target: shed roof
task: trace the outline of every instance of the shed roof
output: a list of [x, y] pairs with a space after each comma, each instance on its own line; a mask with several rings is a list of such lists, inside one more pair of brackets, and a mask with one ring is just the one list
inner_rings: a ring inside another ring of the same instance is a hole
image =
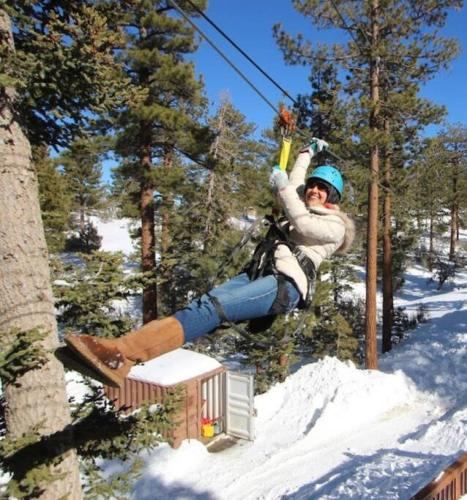
[[216, 360], [206, 355], [183, 349], [176, 349], [151, 360], [145, 363], [134, 366], [129, 373], [128, 378], [141, 381], [167, 386], [173, 385], [201, 375], [223, 366]]

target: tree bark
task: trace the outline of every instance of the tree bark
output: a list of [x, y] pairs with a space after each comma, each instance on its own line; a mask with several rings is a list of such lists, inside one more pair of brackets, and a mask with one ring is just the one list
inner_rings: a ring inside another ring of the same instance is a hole
[[[385, 189], [384, 193], [383, 214], [383, 308], [382, 331], [382, 353], [392, 350], [393, 301], [393, 284], [392, 267], [393, 263], [392, 248], [392, 226], [391, 228], [392, 212], [391, 181], [391, 157], [387, 146], [384, 158], [384, 183]], [[389, 137], [389, 123], [385, 119], [385, 134]]]
[[433, 210], [430, 211], [429, 228], [429, 240], [428, 263], [428, 269], [431, 273], [433, 271], [434, 257], [435, 250], [434, 249], [434, 221], [435, 215]]
[[458, 205], [457, 201], [458, 195], [458, 173], [455, 165], [452, 180], [452, 198], [450, 219], [450, 241], [449, 260], [454, 262], [456, 255], [457, 228], [458, 212]]
[[[169, 248], [170, 244], [170, 207], [173, 201], [172, 196], [168, 195], [163, 201], [162, 208], [162, 217], [161, 240], [161, 259], [163, 259]], [[164, 155], [163, 162], [164, 168], [171, 168], [173, 164], [173, 147], [167, 145]]]
[[213, 159], [212, 166], [209, 172], [208, 190], [206, 204], [207, 209], [206, 222], [204, 233], [204, 246], [203, 251], [207, 251], [210, 238], [211, 229], [213, 214], [213, 199], [216, 182], [216, 174], [215, 170], [217, 161], [219, 158], [219, 148], [221, 139], [225, 133], [225, 124], [224, 122], [227, 103], [225, 103], [220, 107], [217, 125], [217, 134], [210, 151]]
[[84, 234], [85, 228], [85, 217], [86, 207], [84, 202], [82, 201], [80, 202], [79, 211], [79, 223], [80, 233], [83, 234]]
[[[366, 369], [377, 369], [378, 365], [377, 354], [377, 306], [376, 302], [377, 286], [377, 255], [378, 233], [378, 200], [379, 192], [378, 188], [379, 172], [379, 148], [377, 143], [370, 148], [370, 178], [368, 196], [367, 254], [366, 271], [366, 302], [365, 335], [366, 344], [365, 357]], [[376, 134], [378, 130], [379, 104], [379, 59], [375, 56], [370, 65], [370, 91], [372, 106], [370, 117], [370, 128]], [[372, 46], [376, 46], [379, 35], [379, 29], [377, 17], [379, 6], [378, 0], [372, 0], [371, 18], [372, 28]]]
[[206, 203], [207, 210], [206, 223], [204, 234], [203, 251], [207, 252], [211, 234], [212, 209], [212, 205], [213, 195], [215, 187], [216, 181], [216, 174], [213, 166], [213, 169], [209, 170], [208, 179], [208, 189]]
[[[14, 330], [27, 331], [37, 328], [47, 333], [39, 345], [47, 351], [46, 362], [42, 367], [27, 372], [18, 378], [15, 383], [6, 383], [4, 390], [6, 405], [5, 415], [8, 437], [15, 439], [33, 431], [37, 425], [40, 438], [63, 432], [63, 439], [53, 444], [51, 452], [57, 456], [57, 463], [48, 467], [52, 474], [63, 474], [55, 480], [40, 485], [42, 491], [40, 498], [53, 500], [66, 497], [74, 500], [82, 498], [77, 457], [71, 446], [72, 437], [67, 429], [71, 422], [66, 392], [63, 367], [52, 353], [58, 345], [58, 337], [48, 263], [48, 255], [40, 211], [37, 177], [32, 165], [30, 146], [12, 111], [15, 95], [12, 89], [0, 88], [0, 249], [0, 338], [3, 350], [8, 349], [13, 340]], [[0, 9], [0, 43], [14, 51], [10, 20], [4, 11]]]
[[[151, 150], [150, 140], [143, 136], [140, 158], [141, 168], [143, 172], [140, 189], [141, 242], [141, 271], [154, 279], [156, 263], [155, 254], [155, 226], [154, 187], [151, 178], [152, 169]], [[143, 324], [147, 323], [157, 318], [157, 284], [154, 282], [144, 287], [143, 292], [142, 302]], [[145, 124], [141, 124], [140, 130], [143, 131], [148, 128]]]
[[289, 364], [289, 356], [286, 354], [281, 354], [279, 357], [278, 363], [281, 368], [283, 368], [283, 372], [280, 377], [280, 381], [282, 382], [286, 380]]

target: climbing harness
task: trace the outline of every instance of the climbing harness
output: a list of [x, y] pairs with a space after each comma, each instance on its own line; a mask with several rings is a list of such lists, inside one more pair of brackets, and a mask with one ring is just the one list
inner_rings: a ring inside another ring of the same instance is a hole
[[[239, 325], [228, 319], [222, 306], [217, 298], [208, 291], [206, 293], [213, 305], [221, 321], [231, 327], [244, 338], [255, 345], [264, 349], [270, 349], [268, 345], [257, 340], [254, 335], [269, 328], [274, 321], [277, 315], [286, 312], [288, 304], [287, 281], [296, 286], [295, 282], [290, 278], [277, 271], [275, 266], [274, 253], [279, 244], [287, 246], [295, 257], [307, 279], [307, 291], [306, 298], [301, 297], [297, 308], [301, 310], [301, 317], [293, 333], [284, 337], [280, 343], [286, 343], [294, 339], [301, 331], [305, 323], [306, 315], [310, 308], [316, 281], [316, 270], [313, 263], [289, 237], [290, 224], [285, 217], [277, 221], [271, 216], [267, 216], [265, 219], [269, 227], [266, 235], [257, 246], [250, 261], [242, 271], [248, 274], [250, 280], [269, 275], [274, 275], [278, 283], [277, 295], [269, 311], [267, 316], [249, 320], [248, 331]], [[233, 253], [238, 253], [250, 240], [256, 229], [255, 223], [235, 248]]]
[[[279, 245], [284, 245], [288, 247], [296, 259], [307, 279], [308, 286], [305, 299], [301, 298], [299, 304], [300, 309], [308, 308], [310, 306], [316, 275], [316, 270], [314, 265], [310, 258], [291, 240], [289, 235], [290, 225], [289, 221], [284, 217], [277, 221], [271, 216], [267, 216], [270, 226], [268, 232], [259, 245], [255, 249], [253, 256], [248, 265], [244, 270], [248, 275], [251, 280], [271, 274], [278, 276], [282, 276], [277, 270], [275, 264], [274, 253]], [[273, 304], [274, 313], [284, 312], [283, 309], [287, 304], [281, 301], [280, 298], [286, 297], [285, 281], [279, 284], [278, 296], [279, 300]], [[284, 277], [286, 281], [290, 278]]]

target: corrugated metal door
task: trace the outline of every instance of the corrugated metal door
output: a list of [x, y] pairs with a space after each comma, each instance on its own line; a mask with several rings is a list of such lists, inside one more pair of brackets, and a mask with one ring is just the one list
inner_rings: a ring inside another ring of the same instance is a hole
[[225, 384], [224, 379], [224, 372], [215, 374], [215, 375], [203, 380], [201, 388], [202, 396], [202, 417], [214, 420], [222, 419], [224, 415], [223, 416], [224, 387]]
[[254, 379], [253, 375], [232, 372], [228, 371], [226, 374], [226, 433], [233, 436], [249, 440], [254, 440]]

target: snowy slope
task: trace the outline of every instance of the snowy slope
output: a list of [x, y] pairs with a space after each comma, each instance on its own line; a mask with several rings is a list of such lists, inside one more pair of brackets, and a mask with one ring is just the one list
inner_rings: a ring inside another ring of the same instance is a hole
[[[405, 289], [395, 305], [403, 305], [409, 313], [423, 303], [431, 319], [411, 333], [411, 337], [380, 359], [380, 371], [366, 371], [331, 357], [306, 366], [255, 399], [258, 416], [256, 420], [256, 438], [254, 442], [242, 442], [220, 453], [211, 453], [196, 440], [185, 441], [177, 451], [164, 444], [144, 456], [145, 468], [133, 491], [133, 499], [240, 499], [408, 499], [467, 448], [467, 272], [460, 273], [453, 284], [446, 284], [441, 291], [427, 281], [428, 273], [415, 266], [407, 273]], [[112, 240], [126, 241], [124, 236], [117, 238], [114, 229]], [[361, 291], [361, 284], [356, 286], [356, 294]]]
[[130, 255], [131, 253], [136, 251], [136, 246], [134, 240], [131, 239], [129, 232], [130, 228], [136, 223], [130, 219], [124, 219], [105, 221], [105, 222], [96, 216], [91, 216], [90, 220], [98, 229], [98, 234], [102, 237], [101, 250], [112, 252], [121, 252], [126, 255]]

